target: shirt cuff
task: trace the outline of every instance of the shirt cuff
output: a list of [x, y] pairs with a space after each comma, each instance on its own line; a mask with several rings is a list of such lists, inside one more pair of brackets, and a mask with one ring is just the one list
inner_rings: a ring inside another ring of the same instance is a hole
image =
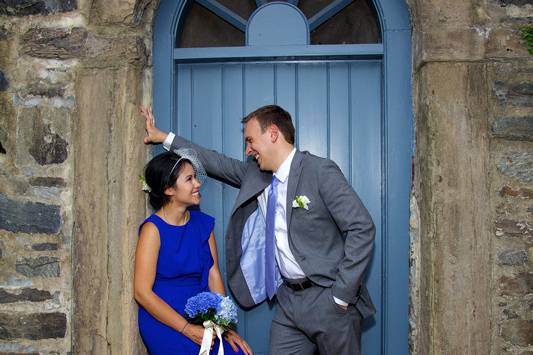
[[164, 142], [163, 143], [163, 148], [169, 151], [172, 143], [175, 137], [175, 134], [171, 132], [169, 132]]
[[348, 303], [344, 301], [337, 298], [338, 297], [333, 296], [334, 301], [339, 305], [344, 306], [348, 306]]

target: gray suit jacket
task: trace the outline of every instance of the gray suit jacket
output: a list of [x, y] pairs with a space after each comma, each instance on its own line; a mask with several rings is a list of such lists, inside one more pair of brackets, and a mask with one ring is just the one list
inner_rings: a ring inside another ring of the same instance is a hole
[[[375, 227], [368, 212], [338, 167], [333, 161], [315, 156], [307, 152], [296, 151], [290, 169], [287, 192], [287, 220], [289, 245], [294, 256], [307, 277], [320, 286], [331, 287], [333, 296], [355, 305], [364, 318], [376, 313], [368, 292], [363, 283], [364, 273], [371, 259], [375, 234]], [[272, 173], [261, 171], [255, 162], [243, 162], [201, 147], [177, 135], [171, 145], [171, 150], [186, 147], [196, 150], [209, 176], [240, 189], [232, 211], [226, 234], [226, 254], [228, 279], [229, 285], [238, 302], [245, 307], [250, 307], [256, 304], [240, 264], [243, 251], [241, 238], [248, 218], [258, 210], [258, 197], [271, 182]], [[292, 208], [292, 201], [299, 195], [306, 195], [310, 201], [308, 210], [301, 208]]]

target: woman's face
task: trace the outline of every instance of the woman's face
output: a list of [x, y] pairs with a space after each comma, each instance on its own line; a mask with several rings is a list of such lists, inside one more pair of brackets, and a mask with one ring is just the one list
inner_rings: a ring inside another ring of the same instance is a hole
[[182, 167], [175, 184], [173, 187], [169, 188], [169, 195], [172, 195], [172, 201], [188, 206], [194, 205], [198, 205], [201, 199], [200, 190], [201, 183], [196, 179], [196, 175], [192, 166], [190, 163], [186, 162]]

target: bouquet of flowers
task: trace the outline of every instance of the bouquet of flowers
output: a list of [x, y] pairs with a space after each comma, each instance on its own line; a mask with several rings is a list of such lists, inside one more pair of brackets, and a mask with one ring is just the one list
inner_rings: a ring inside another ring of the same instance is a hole
[[237, 322], [237, 308], [229, 296], [224, 296], [210, 292], [203, 292], [188, 299], [185, 306], [185, 313], [192, 324], [204, 325], [205, 330], [199, 355], [209, 354], [213, 332], [215, 331], [220, 341], [218, 355], [224, 355], [222, 343], [222, 333], [227, 330], [234, 328]]

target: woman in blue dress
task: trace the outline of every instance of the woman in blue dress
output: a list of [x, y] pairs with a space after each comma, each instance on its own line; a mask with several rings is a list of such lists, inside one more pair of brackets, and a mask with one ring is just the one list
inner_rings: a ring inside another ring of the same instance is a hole
[[[155, 157], [147, 164], [145, 171], [145, 179], [149, 189], [149, 201], [156, 212], [146, 219], [140, 227], [139, 237], [135, 257], [135, 273], [134, 288], [135, 298], [140, 305], [138, 319], [141, 336], [150, 354], [156, 355], [169, 354], [198, 354], [204, 333], [203, 326], [190, 324], [184, 316], [184, 310], [187, 299], [207, 290], [225, 295], [222, 278], [218, 266], [216, 243], [213, 231], [214, 221], [212, 217], [197, 210], [189, 210], [188, 207], [200, 204], [200, 184], [195, 173], [203, 170], [191, 151], [183, 151], [180, 156], [170, 151]], [[226, 354], [252, 354], [249, 346], [235, 331], [226, 331], [224, 335], [223, 347]], [[211, 352], [216, 354], [219, 346], [218, 339], [214, 340]]]

